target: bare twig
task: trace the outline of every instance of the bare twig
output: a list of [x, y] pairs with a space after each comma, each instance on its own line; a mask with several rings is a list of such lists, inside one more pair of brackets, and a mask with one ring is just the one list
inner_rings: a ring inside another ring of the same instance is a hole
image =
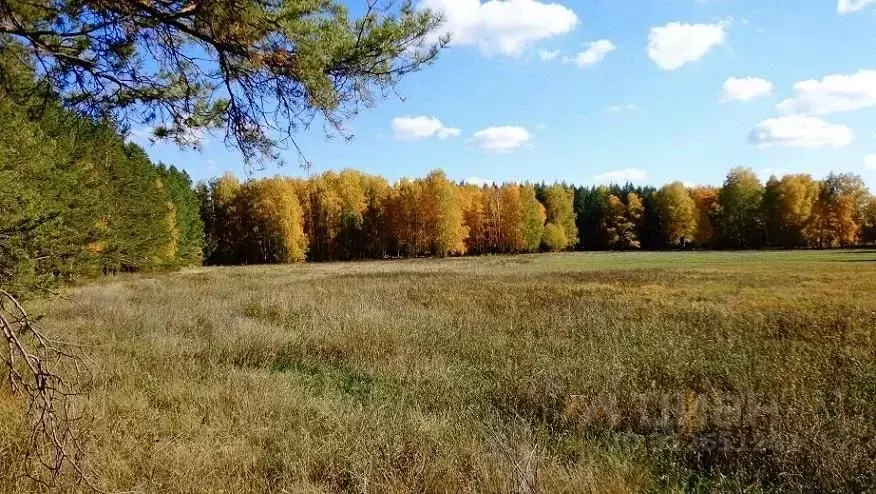
[[51, 339], [38, 330], [20, 303], [7, 291], [0, 289], [0, 325], [7, 347], [2, 356], [6, 372], [8, 385], [14, 395], [22, 397], [27, 405], [27, 412], [31, 420], [27, 449], [23, 459], [25, 475], [32, 480], [47, 487], [59, 487], [68, 481], [75, 485], [81, 485], [94, 492], [103, 492], [90, 482], [85, 467], [83, 446], [77, 425], [81, 418], [75, 411], [73, 398], [77, 393], [77, 383], [62, 376], [61, 369], [69, 366], [75, 379], [84, 374], [83, 361], [70, 350], [72, 346]]

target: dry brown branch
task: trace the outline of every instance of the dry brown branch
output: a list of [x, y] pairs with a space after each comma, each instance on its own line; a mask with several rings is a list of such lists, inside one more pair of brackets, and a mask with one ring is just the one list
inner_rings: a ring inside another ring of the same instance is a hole
[[[77, 426], [81, 418], [75, 410], [73, 397], [77, 394], [79, 376], [88, 375], [81, 359], [70, 350], [71, 346], [49, 338], [39, 331], [20, 303], [9, 293], [0, 288], [0, 324], [7, 347], [3, 354], [3, 361], [7, 375], [7, 381], [13, 395], [21, 397], [26, 404], [27, 413], [31, 420], [27, 449], [23, 460], [25, 476], [46, 487], [77, 485], [96, 492], [102, 492], [89, 482], [85, 467], [83, 446], [80, 432]], [[74, 380], [67, 380], [66, 374], [71, 375]]]

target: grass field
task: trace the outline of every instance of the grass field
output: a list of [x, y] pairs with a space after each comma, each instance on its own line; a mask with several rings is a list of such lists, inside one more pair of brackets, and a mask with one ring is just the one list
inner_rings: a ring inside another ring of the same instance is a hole
[[[37, 306], [44, 330], [84, 345], [93, 362], [94, 382], [83, 402], [90, 414], [87, 448], [96, 483], [110, 491], [209, 493], [458, 493], [761, 491], [876, 491], [876, 251], [802, 252], [575, 254], [262, 267], [206, 268], [168, 275], [115, 277], [73, 289], [67, 299]], [[32, 487], [15, 479], [26, 426], [7, 395], [0, 394], [0, 492], [26, 492]]]

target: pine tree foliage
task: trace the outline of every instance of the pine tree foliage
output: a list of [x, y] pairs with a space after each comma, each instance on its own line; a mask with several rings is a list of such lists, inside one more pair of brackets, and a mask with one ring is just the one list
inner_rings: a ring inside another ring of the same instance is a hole
[[125, 142], [119, 132], [109, 124], [84, 120], [56, 106], [34, 110], [36, 103], [11, 97], [0, 99], [0, 284], [12, 293], [25, 294], [84, 276], [112, 273], [163, 269], [200, 264], [202, 259], [204, 231], [197, 199], [189, 178], [184, 172], [152, 163], [141, 147]]
[[14, 73], [36, 67], [36, 84], [55, 96], [67, 108], [91, 118], [155, 125], [155, 137], [172, 139], [183, 145], [196, 145], [198, 135], [206, 129], [223, 128], [226, 138], [249, 159], [278, 159], [277, 147], [318, 117], [342, 133], [345, 118], [386, 93], [405, 75], [431, 63], [449, 39], [435, 36], [441, 18], [429, 11], [414, 8], [411, 2], [367, 2], [365, 12], [353, 17], [344, 3], [333, 0], [144, 1], [140, 0], [7, 0], [0, 3], [0, 52], [10, 55], [0, 73], [0, 88], [15, 86]]
[[721, 189], [717, 200], [718, 234], [721, 243], [732, 248], [756, 248], [762, 246], [763, 234], [762, 208], [763, 196], [763, 187], [758, 177], [751, 169], [743, 168], [734, 168], [729, 172]]

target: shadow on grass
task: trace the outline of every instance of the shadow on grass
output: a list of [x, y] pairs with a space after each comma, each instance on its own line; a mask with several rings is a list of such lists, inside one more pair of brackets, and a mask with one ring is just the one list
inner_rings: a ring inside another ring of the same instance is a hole
[[[833, 259], [832, 262], [852, 263], [861, 262], [876, 262], [876, 257], [870, 257], [872, 256], [876, 256], [876, 249], [868, 249], [866, 250], [859, 250], [839, 251], [847, 258], [841, 259]], [[863, 260], [862, 257], [868, 257]]]

